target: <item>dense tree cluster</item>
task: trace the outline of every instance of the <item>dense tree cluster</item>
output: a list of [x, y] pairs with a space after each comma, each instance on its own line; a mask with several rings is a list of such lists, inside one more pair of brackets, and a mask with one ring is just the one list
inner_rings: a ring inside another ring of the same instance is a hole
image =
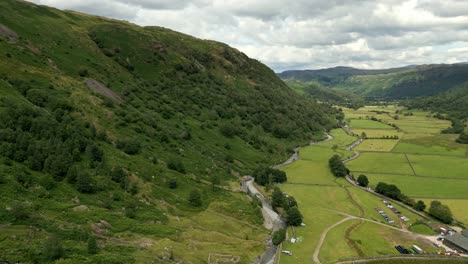
[[342, 177], [346, 176], [349, 172], [349, 171], [343, 163], [339, 155], [333, 155], [329, 160], [329, 167], [332, 173], [337, 177]]
[[287, 176], [285, 172], [280, 170], [267, 167], [260, 167], [262, 168], [257, 168], [253, 173], [253, 177], [255, 178], [255, 182], [263, 186], [274, 183], [282, 183], [287, 181]]
[[383, 183], [384, 182], [379, 182], [376, 187], [375, 190], [376, 192], [386, 196], [393, 199], [400, 200], [404, 200], [405, 196], [402, 194], [400, 190], [396, 185]]
[[444, 223], [449, 224], [453, 222], [453, 217], [452, 213], [450, 209], [447, 205], [443, 205], [440, 201], [432, 201], [429, 210], [429, 214], [436, 218]]
[[271, 203], [274, 208], [283, 208], [285, 212], [287, 221], [289, 225], [295, 226], [299, 226], [302, 222], [303, 217], [298, 208], [298, 204], [294, 197], [285, 195], [280, 189], [277, 185], [272, 192]]
[[[34, 82], [14, 81], [10, 82], [33, 103], [40, 108], [4, 97], [0, 103], [3, 108], [0, 112], [0, 154], [14, 161], [25, 164], [29, 169], [51, 175], [55, 180], [60, 181], [67, 177], [72, 178], [68, 181], [72, 183], [77, 182], [77, 190], [85, 192], [91, 192], [91, 177], [85, 173], [86, 169], [93, 169], [104, 162], [104, 154], [98, 143], [96, 128], [90, 124], [78, 121], [71, 113], [72, 107], [62, 100], [59, 94], [51, 88], [35, 89], [42, 85]], [[81, 168], [79, 176], [75, 172], [75, 164], [79, 164]]]

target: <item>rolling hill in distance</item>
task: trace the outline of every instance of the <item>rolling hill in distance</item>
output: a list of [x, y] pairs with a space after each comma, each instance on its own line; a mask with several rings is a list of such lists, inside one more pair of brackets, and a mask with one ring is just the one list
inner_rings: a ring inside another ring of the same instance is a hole
[[461, 63], [456, 64], [413, 65], [399, 68], [376, 70], [365, 70], [348, 67], [338, 67], [318, 70], [288, 71], [277, 74], [283, 79], [288, 81], [315, 82], [323, 86], [337, 89], [350, 91], [360, 96], [372, 98], [399, 99], [405, 99], [433, 95], [447, 91], [460, 85], [468, 81], [468, 65]]

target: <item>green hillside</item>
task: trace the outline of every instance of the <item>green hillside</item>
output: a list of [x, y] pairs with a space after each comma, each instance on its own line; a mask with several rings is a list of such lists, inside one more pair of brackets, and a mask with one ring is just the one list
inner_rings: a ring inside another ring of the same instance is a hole
[[386, 99], [397, 99], [412, 98], [437, 94], [450, 90], [468, 81], [468, 65], [464, 64], [458, 64], [448, 65], [443, 64], [439, 65], [426, 65], [380, 70], [363, 70], [346, 67], [341, 67], [319, 70], [293, 71], [287, 71], [278, 75], [285, 80], [297, 80], [303, 82], [317, 82], [324, 86], [349, 91], [361, 96], [369, 98]]
[[331, 105], [336, 105], [345, 106], [351, 108], [359, 108], [364, 106], [364, 100], [359, 96], [347, 91], [324, 87], [318, 83], [313, 81], [306, 83], [301, 82], [297, 81], [286, 81], [289, 87], [298, 93], [304, 96], [315, 99], [321, 102], [330, 104]]
[[323, 131], [334, 127], [334, 110], [297, 94], [291, 90], [265, 65], [224, 44], [199, 39], [159, 27], [141, 27], [125, 22], [38, 6], [21, 1], [7, 0], [0, 2], [0, 191], [0, 260], [27, 263], [42, 263], [64, 258], [56, 263], [110, 263], [185, 262], [200, 263], [226, 256], [240, 257], [240, 263], [249, 263], [263, 251], [265, 238], [270, 233], [261, 226], [262, 220], [257, 205], [238, 192], [237, 176], [247, 174], [260, 165], [270, 165], [284, 160], [290, 153], [291, 148], [323, 136]]

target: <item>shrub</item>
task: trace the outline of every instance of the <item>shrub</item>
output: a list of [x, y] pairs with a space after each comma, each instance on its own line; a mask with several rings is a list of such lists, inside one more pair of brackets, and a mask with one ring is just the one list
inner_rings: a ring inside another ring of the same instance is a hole
[[10, 212], [13, 217], [14, 217], [15, 221], [20, 221], [29, 218], [29, 211], [23, 203], [17, 201], [12, 204]]
[[77, 177], [76, 184], [75, 186], [77, 191], [78, 191], [82, 193], [94, 193], [95, 191], [94, 181], [93, 180], [89, 174], [85, 172], [81, 172]]
[[175, 178], [171, 178], [168, 182], [168, 187], [171, 189], [176, 189], [177, 187], [177, 179]]
[[125, 188], [127, 184], [128, 180], [128, 175], [127, 173], [122, 166], [116, 166], [118, 167], [114, 167], [110, 172], [111, 179], [115, 182], [120, 184], [121, 188]]
[[201, 193], [198, 190], [194, 189], [190, 192], [188, 199], [189, 202], [192, 206], [199, 207], [202, 205]]
[[88, 77], [89, 75], [89, 73], [87, 69], [80, 69], [78, 73], [80, 77]]
[[172, 160], [170, 160], [167, 165], [168, 169], [174, 170], [183, 174], [185, 174], [186, 171], [184, 166], [182, 162], [177, 160], [178, 161]]
[[139, 153], [141, 149], [141, 144], [135, 139], [121, 139], [116, 142], [116, 147], [121, 150], [130, 155], [134, 155]]
[[225, 136], [225, 137], [232, 138], [235, 136], [240, 134], [240, 130], [238, 128], [231, 124], [225, 124], [220, 127], [220, 130], [221, 134]]
[[53, 235], [47, 239], [43, 249], [43, 254], [46, 260], [51, 261], [53, 261], [59, 259], [64, 256], [64, 251], [62, 245], [62, 241], [57, 237]]
[[97, 244], [96, 237], [94, 235], [90, 235], [88, 238], [87, 245], [87, 249], [89, 254], [97, 254], [99, 252], [99, 248]]
[[136, 217], [137, 207], [137, 205], [135, 203], [131, 202], [126, 205], [124, 213], [126, 217], [133, 219]]
[[282, 243], [285, 240], [286, 236], [286, 230], [284, 229], [280, 229], [276, 231], [275, 231], [272, 236], [272, 240], [273, 244], [277, 246], [278, 245]]

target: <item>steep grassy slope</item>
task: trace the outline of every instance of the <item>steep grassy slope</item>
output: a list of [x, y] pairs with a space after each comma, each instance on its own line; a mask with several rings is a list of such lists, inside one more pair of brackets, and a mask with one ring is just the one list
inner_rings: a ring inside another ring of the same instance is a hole
[[342, 70], [337, 73], [336, 68], [312, 71], [297, 71], [287, 72], [279, 74], [280, 78], [291, 80], [298, 80], [304, 82], [316, 81], [325, 86], [350, 91], [362, 96], [392, 99], [412, 98], [422, 96], [432, 95], [447, 91], [463, 83], [468, 81], [468, 65], [464, 64], [456, 64], [452, 65], [425, 65], [384, 70], [362, 70], [351, 68], [342, 67]]
[[[238, 180], [234, 176], [248, 173], [257, 166], [276, 163], [287, 157], [292, 147], [323, 135], [323, 131], [333, 126], [332, 110], [294, 93], [266, 66], [221, 43], [201, 40], [166, 29], [155, 27], [140, 27], [124, 22], [71, 12], [64, 12], [19, 1], [0, 1], [0, 134], [0, 259], [12, 262], [46, 262], [62, 257], [73, 263], [115, 263], [184, 261], [199, 263], [225, 255], [240, 257], [240, 263], [248, 263], [263, 251], [266, 232], [262, 227], [258, 207], [226, 184]], [[87, 249], [88, 237], [98, 237], [99, 255]], [[225, 188], [211, 186], [221, 182]]]

